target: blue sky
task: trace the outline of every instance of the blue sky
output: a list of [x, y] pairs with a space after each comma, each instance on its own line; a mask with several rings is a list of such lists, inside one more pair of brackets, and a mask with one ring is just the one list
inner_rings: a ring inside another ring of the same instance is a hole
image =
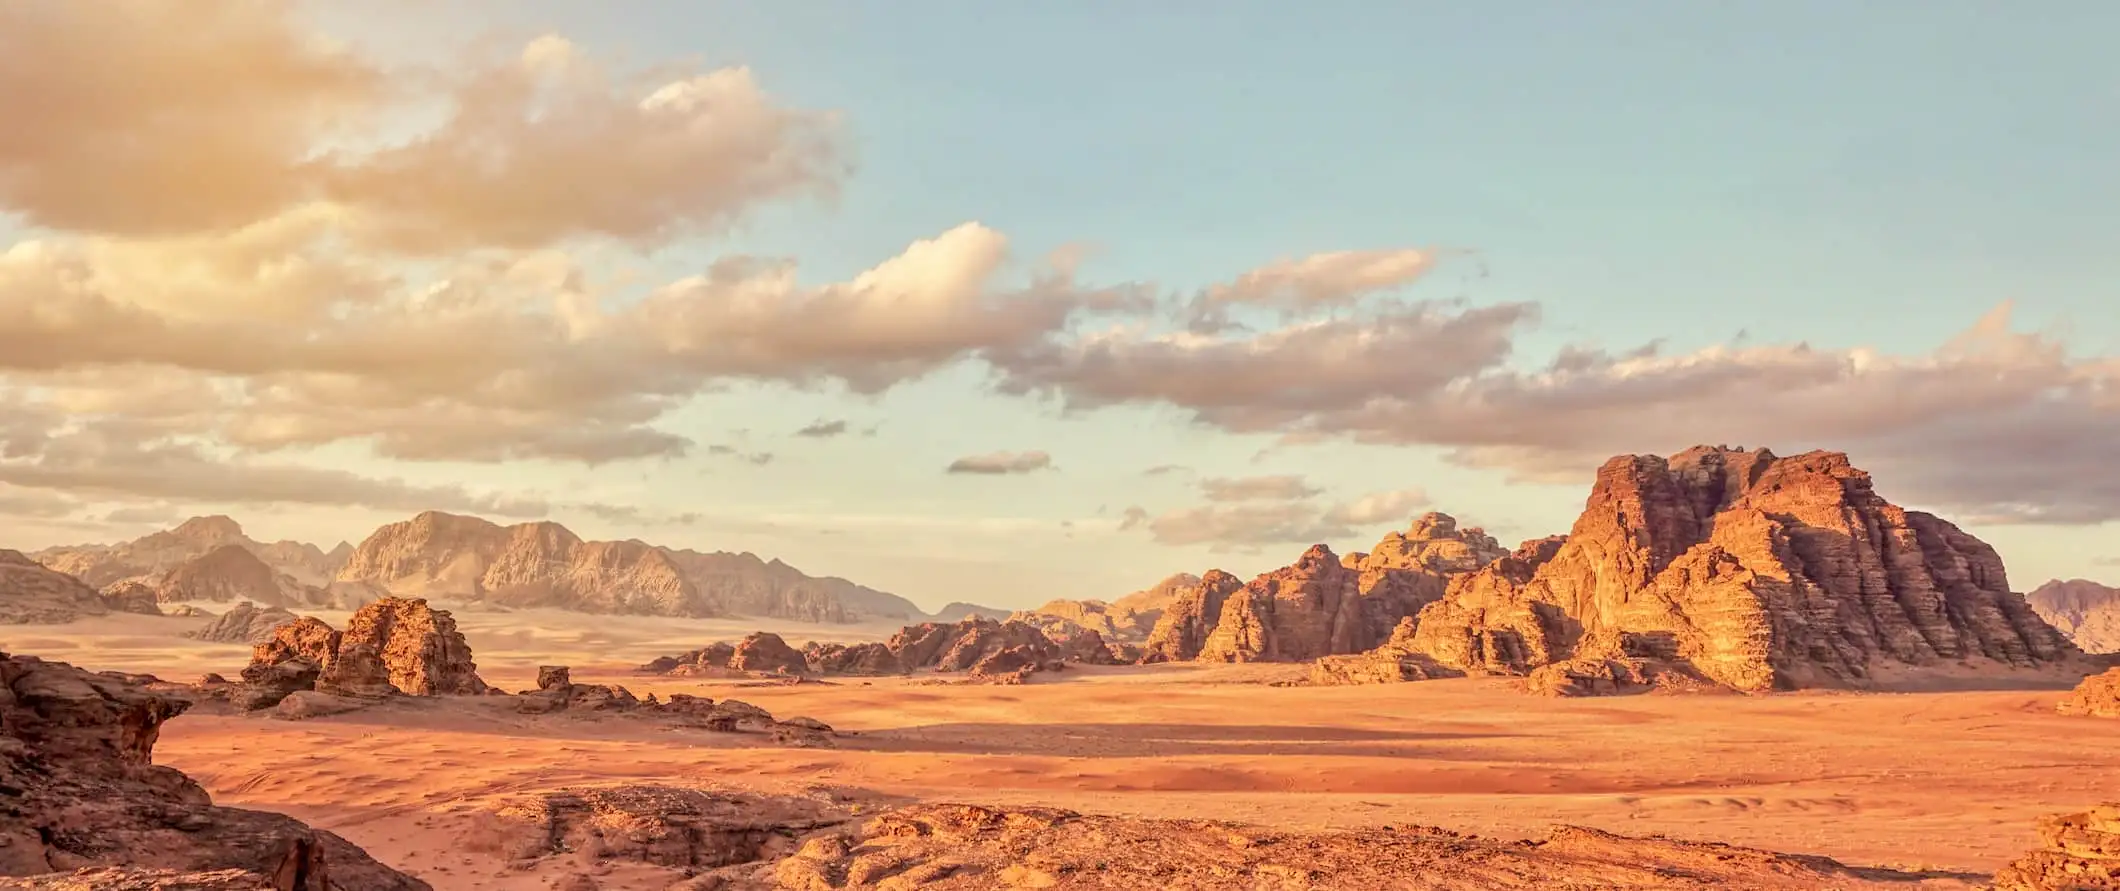
[[[484, 2], [437, 13], [424, 5], [310, 4], [318, 28], [395, 61], [444, 64], [469, 39], [512, 47], [545, 32], [636, 62], [692, 57], [711, 67], [746, 65], [778, 101], [841, 114], [853, 169], [829, 200], [780, 202], [752, 213], [724, 237], [688, 239], [624, 261], [664, 281], [731, 253], [797, 258], [805, 282], [838, 281], [968, 220], [1005, 232], [1019, 262], [1077, 243], [1090, 249], [1082, 277], [1183, 295], [1264, 264], [1323, 251], [1411, 247], [1458, 250], [1411, 290], [1418, 298], [1537, 303], [1542, 322], [1514, 339], [1512, 366], [1539, 367], [1570, 343], [1622, 351], [1658, 340], [1672, 353], [1732, 342], [1927, 354], [2005, 300], [2015, 301], [2014, 328], [2060, 335], [2076, 358], [2120, 356], [2120, 66], [2109, 49], [2120, 7], [2103, 3], [1874, 2], [1514, 4], [1220, 2], [919, 3]], [[1417, 486], [1440, 508], [1516, 539], [1565, 530], [1589, 484], [1511, 485], [1503, 472], [1454, 466], [1435, 446], [1328, 443], [1260, 453], [1274, 439], [1199, 427], [1175, 406], [1129, 406], [1064, 417], [1053, 404], [987, 394], [985, 368], [970, 363], [873, 398], [745, 384], [699, 399], [660, 426], [776, 455], [765, 466], [695, 456], [620, 465], [385, 462], [345, 448], [317, 459], [416, 482], [588, 493], [595, 500], [705, 513], [698, 525], [641, 528], [560, 515], [583, 532], [758, 552], [938, 604], [959, 598], [1019, 607], [1050, 597], [1112, 597], [1179, 570], [1265, 571], [1302, 551], [1294, 542], [1243, 553], [1164, 545], [1114, 526], [1129, 505], [1159, 514], [1198, 502], [1188, 476], [1142, 477], [1151, 465], [1183, 463], [1210, 477], [1301, 473], [1333, 499]], [[2053, 575], [2114, 575], [2120, 528], [2111, 523], [1973, 525], [2004, 552], [2019, 588]], [[356, 538], [388, 511], [239, 504], [257, 533]], [[938, 468], [966, 453], [1046, 450], [1059, 470], [1017, 477], [942, 476]], [[875, 436], [803, 441], [787, 434], [819, 418], [880, 426]], [[1367, 525], [1335, 548], [1362, 549], [1396, 522]], [[1827, 445], [1799, 429], [1776, 450]], [[1891, 466], [1872, 466], [1892, 498]]]

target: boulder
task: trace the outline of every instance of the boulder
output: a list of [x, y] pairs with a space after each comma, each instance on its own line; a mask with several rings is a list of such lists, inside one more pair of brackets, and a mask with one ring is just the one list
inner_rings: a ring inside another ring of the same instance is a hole
[[209, 642], [254, 645], [271, 638], [278, 626], [299, 618], [293, 613], [281, 607], [260, 608], [256, 604], [245, 601], [237, 604], [202, 628], [186, 633], [184, 637]]
[[124, 580], [105, 587], [99, 596], [108, 611], [159, 616], [164, 614], [157, 602], [155, 590], [150, 586], [138, 580]]

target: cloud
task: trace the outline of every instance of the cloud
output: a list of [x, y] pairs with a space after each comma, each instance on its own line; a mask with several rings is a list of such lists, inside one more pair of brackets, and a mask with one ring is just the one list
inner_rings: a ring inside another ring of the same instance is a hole
[[34, 489], [28, 489], [7, 485], [0, 485], [0, 516], [24, 518], [45, 519], [71, 517], [82, 507], [80, 502], [62, 494]]
[[1054, 467], [1050, 455], [1042, 451], [998, 452], [982, 455], [961, 457], [951, 462], [946, 469], [946, 473], [954, 474], [1003, 475], [1027, 474]]
[[836, 420], [826, 421], [821, 419], [796, 431], [795, 436], [813, 438], [826, 438], [837, 437], [848, 432], [848, 423], [844, 420]]
[[2092, 562], [2094, 565], [2110, 567], [2120, 567], [2120, 556], [2110, 557], [2094, 558]]
[[1348, 305], [1370, 295], [1410, 284], [1433, 266], [1433, 257], [1425, 250], [1403, 249], [1324, 252], [1297, 259], [1286, 259], [1248, 271], [1231, 281], [1208, 288], [1200, 298], [1204, 308], [1218, 308], [1241, 304], [1276, 307], [1297, 311]]
[[1216, 490], [1203, 485], [1210, 503], [1152, 515], [1142, 507], [1129, 507], [1119, 527], [1122, 531], [1144, 527], [1157, 543], [1172, 546], [1208, 545], [1214, 551], [1251, 551], [1267, 546], [1343, 542], [1366, 527], [1407, 522], [1415, 509], [1429, 504], [1426, 495], [1417, 488], [1371, 494], [1348, 501], [1320, 505], [1314, 498], [1215, 499]]
[[1141, 473], [1145, 476], [1159, 476], [1177, 473], [1190, 473], [1191, 469], [1182, 465], [1172, 464], [1164, 464], [1150, 467]]
[[1238, 478], [1210, 478], [1199, 481], [1206, 500], [1218, 502], [1239, 501], [1301, 501], [1320, 494], [1322, 490], [1308, 485], [1301, 475], [1276, 475]]
[[708, 452], [713, 455], [733, 457], [755, 465], [763, 465], [771, 463], [775, 458], [775, 454], [768, 452], [745, 452], [734, 446], [723, 444], [716, 444], [708, 447]]

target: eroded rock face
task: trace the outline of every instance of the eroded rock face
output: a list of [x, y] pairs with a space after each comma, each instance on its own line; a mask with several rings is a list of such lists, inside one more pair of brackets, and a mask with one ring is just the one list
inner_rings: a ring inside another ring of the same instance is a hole
[[2041, 847], [2007, 866], [1995, 875], [1994, 891], [2113, 891], [2120, 888], [2120, 804], [2109, 803], [2080, 813], [2043, 816], [2036, 824]]
[[1239, 586], [1226, 573], [1210, 572], [1190, 595], [1171, 604], [1150, 636], [1143, 661], [1307, 661], [1330, 655], [1360, 653], [1385, 643], [1401, 620], [1444, 597], [1450, 579], [1482, 567], [1506, 554], [1496, 541], [1478, 528], [1460, 528], [1451, 516], [1431, 512], [1415, 520], [1405, 532], [1391, 532], [1370, 552], [1337, 557], [1325, 544], [1312, 547], [1293, 564]]
[[2120, 718], [2120, 668], [2116, 668], [2086, 678], [2058, 704], [2057, 710], [2061, 715], [2109, 718]]
[[280, 815], [213, 807], [206, 792], [182, 773], [150, 763], [161, 723], [184, 712], [189, 703], [119, 678], [21, 656], [0, 656], [0, 783], [11, 791], [0, 819], [0, 876], [39, 876], [42, 887], [63, 888], [58, 874], [100, 867], [152, 866], [181, 874], [233, 870], [269, 877], [280, 891], [429, 891], [428, 885], [383, 866], [343, 839]]
[[160, 576], [154, 584], [157, 602], [206, 601], [218, 602], [249, 601], [271, 606], [305, 606], [315, 600], [316, 589], [305, 587], [291, 576], [280, 573], [242, 544], [231, 543], [219, 546], [202, 555], [179, 564]]
[[1782, 459], [1769, 452], [1700, 447], [1673, 457], [1623, 456], [1607, 462], [1571, 535], [1545, 561], [1505, 560], [1452, 582], [1447, 597], [1420, 613], [1417, 646], [1454, 669], [1522, 673], [1549, 664], [1614, 655], [1585, 649], [1585, 640], [1623, 633], [1667, 641], [1673, 664], [1722, 686], [1743, 691], [1865, 684], [1876, 665], [1934, 666], [1949, 662], [2031, 667], [2071, 662], [2081, 654], [2012, 592], [1995, 551], [1940, 518], [1895, 507], [1876, 494], [1869, 478], [1839, 453], [1814, 452]]
[[1060, 648], [1034, 627], [1020, 622], [993, 620], [975, 616], [954, 624], [925, 623], [904, 628], [886, 644], [908, 668], [928, 668], [943, 672], [970, 671], [984, 660], [1006, 651], [1020, 649], [1036, 662], [1058, 661], [1063, 658]]
[[1016, 612], [1007, 618], [1034, 625], [1056, 642], [1062, 642], [1086, 630], [1097, 632], [1105, 642], [1141, 643], [1147, 640], [1166, 610], [1174, 603], [1187, 596], [1202, 583], [1201, 577], [1188, 573], [1180, 573], [1165, 578], [1153, 585], [1110, 602], [1099, 600], [1053, 600], [1035, 609]]
[[248, 538], [237, 521], [219, 515], [193, 518], [171, 529], [157, 532], [133, 541], [111, 544], [49, 548], [34, 555], [39, 561], [56, 570], [70, 574], [95, 587], [104, 588], [125, 579], [158, 579], [185, 562], [195, 560], [223, 546], [237, 545], [257, 555], [276, 572], [287, 574], [303, 585], [316, 586], [328, 580], [343, 560], [342, 552], [325, 553], [312, 544], [290, 541], [263, 543]]
[[17, 551], [0, 549], [0, 624], [55, 624], [69, 622], [82, 616], [102, 615], [107, 612], [104, 601], [93, 588], [74, 577], [47, 567]]
[[200, 629], [186, 633], [184, 637], [204, 641], [223, 643], [258, 644], [270, 639], [277, 627], [299, 617], [284, 608], [274, 607], [261, 608], [252, 603], [242, 601]]
[[1656, 889], [1742, 888], [1757, 891], [1894, 888], [1915, 877], [1883, 870], [1853, 870], [1823, 857], [1793, 856], [1725, 845], [1632, 838], [1576, 827], [1557, 827], [1545, 841], [1527, 843], [1474, 837], [1425, 827], [1334, 832], [1286, 832], [1224, 823], [1099, 817], [1046, 808], [1003, 809], [960, 804], [932, 804], [890, 812], [869, 820], [853, 832], [819, 831], [771, 869], [769, 887], [796, 889], [897, 888], [948, 891], [1002, 888], [1135, 889], [1158, 888], [1223, 889], [1292, 888], [1349, 891], [1415, 887], [1475, 891], [1540, 888]]
[[1396, 626], [1392, 637], [1384, 644], [1373, 650], [1362, 653], [1321, 657], [1312, 664], [1309, 682], [1314, 685], [1327, 686], [1390, 683], [1463, 675], [1461, 671], [1449, 669], [1412, 646], [1416, 626], [1414, 618], [1406, 617]]
[[374, 695], [393, 691], [415, 696], [483, 694], [488, 688], [477, 674], [471, 651], [448, 611], [431, 609], [424, 599], [392, 598], [374, 602], [355, 613], [344, 630], [336, 657], [319, 681], [319, 690], [350, 695]]

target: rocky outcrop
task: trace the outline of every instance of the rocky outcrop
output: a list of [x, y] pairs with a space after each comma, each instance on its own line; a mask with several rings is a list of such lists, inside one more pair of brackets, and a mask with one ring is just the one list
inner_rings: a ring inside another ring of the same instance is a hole
[[642, 673], [683, 675], [706, 674], [729, 671], [729, 663], [735, 652], [734, 645], [724, 642], [716, 642], [703, 647], [675, 656], [660, 657], [639, 667], [637, 671]]
[[2110, 718], [2120, 718], [2120, 668], [2113, 668], [2103, 673], [2086, 678], [2056, 706], [2061, 715]]
[[1769, 452], [1701, 446], [1673, 457], [1621, 456], [1604, 464], [1583, 512], [1568, 538], [1526, 543], [1518, 552], [1450, 582], [1445, 598], [1421, 609], [1409, 649], [1458, 671], [1530, 675], [1529, 689], [1563, 695], [1713, 687], [1751, 692], [1775, 689], [1870, 686], [1881, 667], [1899, 674], [1949, 666], [2036, 668], [2081, 666], [2083, 654], [2010, 590], [2001, 562], [1990, 547], [1937, 517], [1896, 507], [1875, 493], [1870, 477], [1838, 453], [1817, 451], [1782, 459]]
[[299, 891], [431, 891], [427, 884], [380, 865], [346, 840], [277, 814], [214, 807], [205, 790], [179, 772], [152, 764], [152, 750], [162, 724], [187, 709], [189, 702], [119, 678], [21, 656], [0, 656], [0, 787], [6, 788], [8, 805], [0, 814], [0, 876], [39, 877], [17, 886], [65, 888], [66, 873], [124, 867], [127, 873], [103, 872], [103, 879], [139, 881], [138, 868], [151, 867], [176, 874], [232, 871], [268, 877], [271, 883], [247, 887]]
[[[656, 785], [630, 785], [565, 789], [510, 797], [497, 801], [474, 820], [462, 840], [465, 849], [493, 854], [508, 862], [526, 863], [593, 850], [600, 860], [655, 866], [686, 875], [779, 859], [793, 853], [801, 836], [844, 822], [847, 816], [821, 801], [795, 797], [774, 797]], [[760, 884], [756, 887], [835, 887], [839, 885], [797, 886]], [[728, 887], [718, 881], [705, 887]]]
[[2026, 594], [2026, 601], [2037, 614], [2085, 651], [2092, 653], [2120, 653], [2120, 589], [2082, 579], [2050, 581]]
[[1208, 636], [1217, 625], [1228, 597], [1245, 587], [1242, 579], [1220, 570], [1212, 570], [1202, 576], [1198, 585], [1182, 593], [1166, 608], [1144, 646], [1143, 662], [1186, 661], [1198, 656]]
[[1903, 888], [1921, 877], [1882, 869], [1853, 869], [1823, 857], [1787, 855], [1729, 845], [1629, 837], [1578, 827], [1555, 827], [1544, 840], [1532, 842], [1487, 838], [1416, 826], [1339, 831], [1287, 831], [1224, 823], [1094, 816], [1047, 808], [999, 808], [962, 804], [924, 804], [882, 814], [851, 829], [819, 831], [768, 872], [737, 867], [724, 872], [731, 884], [752, 876], [759, 886], [794, 889], [865, 888], [933, 889], [1056, 888], [1108, 891], [1143, 889], [1309, 889], [1343, 891], [1407, 888], [1496, 891], [1538, 888], [1631, 889], [1745, 889], [1752, 891]]
[[290, 611], [277, 607], [261, 608], [252, 603], [243, 602], [237, 604], [202, 628], [185, 633], [184, 637], [209, 642], [254, 645], [270, 638], [278, 626], [295, 620], [297, 616]]
[[1407, 531], [1390, 533], [1369, 552], [1337, 557], [1327, 545], [1314, 545], [1292, 565], [1265, 574], [1238, 588], [1226, 573], [1210, 572], [1199, 586], [1171, 603], [1148, 638], [1143, 661], [1201, 660], [1235, 662], [1312, 660], [1331, 655], [1360, 653], [1385, 643], [1401, 620], [1444, 597], [1450, 579], [1479, 568], [1505, 555], [1498, 543], [1478, 528], [1461, 528], [1448, 514], [1430, 513], [1416, 519]]
[[1036, 662], [1057, 661], [1062, 658], [1061, 648], [1033, 627], [1019, 622], [990, 620], [974, 616], [954, 624], [924, 623], [903, 628], [886, 645], [907, 668], [923, 668], [946, 672], [971, 671], [983, 661], [999, 657], [1006, 651], [1019, 650]]
[[1993, 891], [2115, 891], [2120, 888], [2120, 804], [2109, 803], [2080, 813], [2043, 816], [2036, 825], [2040, 848], [2004, 867], [1994, 878]]
[[345, 695], [386, 695], [393, 692], [416, 696], [483, 694], [489, 689], [477, 674], [471, 651], [448, 611], [432, 609], [425, 600], [391, 597], [370, 604], [354, 614], [341, 635], [336, 656], [319, 677], [318, 690]]
[[1323, 686], [1391, 683], [1463, 675], [1463, 673], [1443, 666], [1432, 658], [1414, 648], [1415, 619], [1407, 617], [1397, 625], [1391, 638], [1375, 649], [1363, 653], [1325, 656], [1311, 663], [1310, 684]]
[[159, 605], [154, 588], [139, 581], [128, 580], [116, 583], [103, 589], [99, 596], [105, 608], [112, 612], [159, 616], [164, 614]]
[[868, 642], [849, 645], [839, 644], [821, 644], [812, 642], [805, 649], [804, 656], [812, 672], [822, 674], [865, 676], [884, 676], [909, 674], [909, 670], [888, 645], [878, 642]]
[[431, 511], [381, 528], [352, 550], [338, 576], [341, 581], [367, 581], [400, 596], [435, 597], [519, 607], [548, 607], [595, 613], [705, 617], [728, 615], [757, 615], [823, 622], [846, 622], [901, 618], [920, 614], [910, 602], [836, 578], [812, 578], [777, 560], [765, 561], [753, 555], [668, 549], [635, 541], [587, 542], [557, 523], [541, 522], [505, 527], [477, 518]]
[[78, 579], [47, 567], [17, 551], [0, 549], [0, 624], [60, 624], [84, 616], [103, 615], [107, 610], [105, 603], [95, 590]]
[[733, 670], [798, 675], [808, 672], [809, 667], [804, 655], [790, 646], [778, 635], [766, 632], [755, 632], [736, 644], [725, 665]]
[[301, 585], [321, 586], [335, 573], [342, 558], [324, 552], [313, 545], [294, 541], [260, 542], [248, 538], [239, 524], [224, 515], [189, 519], [177, 527], [128, 542], [51, 548], [35, 553], [36, 559], [55, 570], [74, 575], [98, 589], [129, 578], [156, 579], [180, 565], [224, 546], [238, 546], [256, 555], [275, 571], [288, 575]]

